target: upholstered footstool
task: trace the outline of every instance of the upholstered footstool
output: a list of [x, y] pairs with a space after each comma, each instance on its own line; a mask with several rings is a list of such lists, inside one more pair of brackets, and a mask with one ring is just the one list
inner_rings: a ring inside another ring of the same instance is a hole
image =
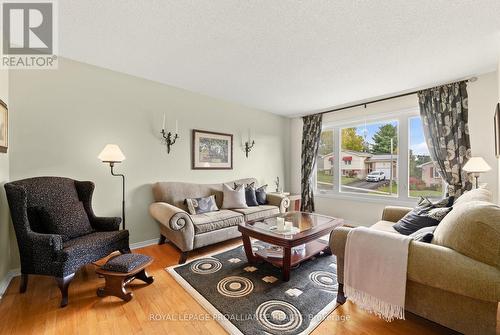
[[96, 270], [96, 274], [103, 276], [105, 280], [105, 286], [97, 290], [98, 297], [115, 296], [120, 298], [127, 302], [131, 300], [133, 296], [132, 292], [127, 292], [126, 285], [133, 281], [135, 278], [141, 280], [148, 284], [153, 283], [154, 279], [152, 276], [148, 276], [146, 269], [153, 261], [152, 257], [146, 255], [129, 253], [116, 256], [111, 258], [101, 267]]

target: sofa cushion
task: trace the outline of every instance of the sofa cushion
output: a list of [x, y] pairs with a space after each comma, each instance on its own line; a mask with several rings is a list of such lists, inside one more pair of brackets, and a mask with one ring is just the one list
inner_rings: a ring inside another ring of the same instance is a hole
[[63, 248], [62, 252], [69, 256], [78, 258], [87, 254], [91, 254], [97, 249], [104, 247], [108, 248], [112, 245], [119, 242], [124, 239], [128, 239], [129, 234], [128, 230], [119, 230], [121, 231], [116, 231], [96, 232], [81, 236], [68, 241], [63, 243]]
[[[245, 197], [247, 206], [258, 206], [259, 204], [256, 197], [256, 193], [255, 182], [253, 182], [242, 186], [245, 188]], [[234, 189], [236, 190], [240, 185], [241, 184], [235, 183], [234, 184]]]
[[191, 218], [194, 224], [195, 234], [199, 234], [208, 232], [224, 228], [238, 225], [240, 223], [244, 222], [244, 216], [240, 213], [234, 211], [228, 210], [221, 210], [214, 212], [209, 212], [201, 214], [191, 215]]
[[465, 203], [472, 201], [479, 201], [492, 202], [492, 194], [489, 190], [481, 188], [477, 188], [479, 189], [473, 189], [469, 191], [465, 192], [465, 193], [455, 200], [454, 205], [457, 205]]
[[279, 209], [277, 206], [267, 205], [258, 205], [260, 206], [256, 206], [240, 209], [234, 209], [234, 211], [240, 213], [244, 215], [245, 221], [258, 220], [264, 218], [266, 218], [270, 216], [275, 215], [280, 213]]
[[409, 235], [413, 240], [426, 243], [430, 243], [432, 240], [434, 236], [433, 234], [437, 226], [429, 226], [431, 227], [426, 227], [422, 228], [415, 232]]
[[189, 213], [193, 215], [198, 214], [215, 211], [218, 211], [219, 209], [217, 206], [215, 199], [215, 195], [210, 195], [212, 196], [197, 198], [187, 198], [186, 200], [186, 204], [188, 208]]
[[471, 201], [454, 206], [454, 209], [443, 219], [434, 232], [434, 238], [431, 243], [450, 248], [460, 253], [476, 260], [496, 267], [500, 267], [500, 207], [489, 202], [477, 201]]
[[[165, 202], [181, 209], [188, 211], [185, 201], [186, 198], [193, 198], [204, 197], [212, 195], [215, 195], [216, 203], [219, 208], [221, 208], [223, 200], [222, 183], [212, 184], [186, 183], [182, 182], [158, 182], [153, 185], [153, 194], [155, 202]], [[248, 184], [256, 181], [256, 178], [247, 178], [229, 182], [227, 183], [232, 185], [235, 182], [239, 184]]]
[[256, 196], [257, 201], [259, 205], [266, 205], [267, 201], [267, 195], [266, 190], [268, 185], [266, 184], [261, 186], [255, 190]]
[[379, 221], [370, 227], [370, 228], [386, 232], [397, 233], [399, 233], [393, 228], [394, 222], [381, 220], [382, 221]]
[[82, 202], [77, 201], [75, 202], [68, 202], [60, 206], [49, 206], [40, 208], [38, 213], [40, 221], [44, 231], [50, 234], [57, 234], [62, 236], [64, 242], [74, 238], [91, 233], [93, 230]]
[[417, 207], [407, 214], [394, 225], [393, 228], [400, 233], [404, 235], [409, 235], [425, 227], [436, 226], [452, 209], [452, 207], [447, 207], [453, 203], [453, 199], [452, 197], [446, 198], [435, 203], [433, 203], [429, 200], [423, 197], [419, 202]]
[[246, 203], [245, 190], [244, 185], [238, 185], [235, 190], [223, 183], [223, 201], [222, 208], [227, 209], [240, 208], [244, 208], [248, 207]]

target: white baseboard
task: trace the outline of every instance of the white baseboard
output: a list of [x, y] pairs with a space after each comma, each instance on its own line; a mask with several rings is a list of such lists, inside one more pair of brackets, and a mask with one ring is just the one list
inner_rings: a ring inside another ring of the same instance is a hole
[[17, 269], [13, 269], [8, 272], [7, 273], [4, 278], [0, 281], [0, 299], [2, 298], [12, 279], [15, 277], [20, 275], [20, 270], [18, 267]]
[[[20, 275], [20, 270], [21, 269], [17, 268], [9, 271], [0, 281], [0, 300], [8, 287], [10, 283], [13, 278]], [[136, 249], [152, 245], [158, 244], [159, 240], [159, 238], [154, 238], [156, 239], [152, 239], [140, 242], [130, 244], [130, 249]]]
[[147, 246], [154, 245], [159, 243], [159, 238], [154, 238], [156, 239], [145, 240], [147, 241], [138, 242], [130, 244], [130, 249], [135, 249], [142, 248]]

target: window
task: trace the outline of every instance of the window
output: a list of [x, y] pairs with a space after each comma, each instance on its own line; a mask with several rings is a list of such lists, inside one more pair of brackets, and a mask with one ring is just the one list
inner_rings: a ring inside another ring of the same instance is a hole
[[316, 166], [316, 171], [317, 189], [322, 190], [333, 190], [333, 170], [334, 158], [333, 133], [333, 129], [327, 129], [322, 131], [320, 141]]
[[416, 197], [422, 196], [431, 197], [443, 197], [443, 181], [439, 174], [439, 170], [433, 165], [424, 137], [421, 117], [411, 117], [409, 121], [409, 197]]
[[422, 124], [417, 108], [397, 112], [363, 116], [357, 119], [324, 122], [321, 138], [316, 170], [316, 184], [317, 194], [338, 197], [349, 197], [368, 198], [374, 201], [385, 201], [388, 197], [409, 203], [414, 202], [416, 197], [423, 196], [437, 198], [443, 196], [444, 184], [439, 172], [439, 167], [433, 164], [425, 142]]
[[340, 163], [341, 185], [340, 192], [359, 193], [373, 195], [397, 196], [398, 192], [397, 180], [398, 144], [398, 121], [385, 121], [355, 126], [351, 126], [340, 129], [341, 138]]

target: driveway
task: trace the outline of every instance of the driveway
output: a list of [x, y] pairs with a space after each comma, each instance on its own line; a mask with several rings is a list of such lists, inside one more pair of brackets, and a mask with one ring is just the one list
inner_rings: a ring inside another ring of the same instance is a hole
[[343, 185], [343, 186], [347, 186], [359, 188], [376, 190], [380, 187], [385, 185], [389, 185], [389, 180], [382, 181], [376, 182], [368, 182], [364, 180], [358, 180], [360, 181], [355, 181], [351, 183]]
[[342, 185], [341, 191], [345, 192], [364, 193], [372, 193], [389, 194], [387, 193], [378, 191], [379, 188], [383, 186], [388, 186], [390, 182], [389, 180], [382, 181], [376, 182], [368, 182], [364, 180], [357, 180], [359, 181], [350, 182], [352, 183]]

